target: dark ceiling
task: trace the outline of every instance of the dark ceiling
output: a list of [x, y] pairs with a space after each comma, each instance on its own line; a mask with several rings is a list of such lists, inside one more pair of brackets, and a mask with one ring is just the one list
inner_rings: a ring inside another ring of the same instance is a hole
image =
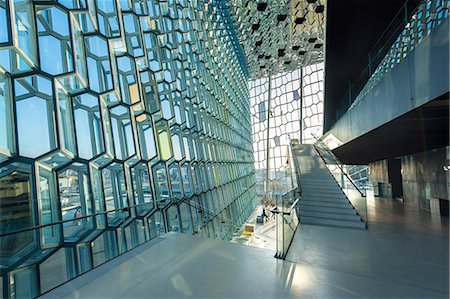
[[387, 123], [378, 128], [367, 133], [333, 150], [333, 152], [340, 160], [343, 164], [366, 164], [375, 161], [392, 158], [443, 147], [448, 145], [449, 137], [449, 95], [448, 93]]
[[[367, 64], [367, 56], [380, 37], [399, 11], [406, 0], [328, 0], [327, 4], [325, 68], [325, 107], [324, 132], [328, 131], [336, 120], [336, 110], [339, 106], [342, 97], [347, 90], [350, 82], [352, 82], [356, 79]], [[416, 7], [419, 0], [408, 0], [408, 8]]]

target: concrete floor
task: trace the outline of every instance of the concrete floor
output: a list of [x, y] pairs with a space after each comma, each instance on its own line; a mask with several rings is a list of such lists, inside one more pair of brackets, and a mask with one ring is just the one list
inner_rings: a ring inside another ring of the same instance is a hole
[[85, 274], [47, 294], [45, 298], [177, 298], [181, 297], [208, 298], [354, 298], [362, 297], [379, 298], [448, 298], [448, 223], [443, 223], [430, 216], [391, 200], [377, 199], [369, 203], [369, 231], [302, 225], [297, 232], [286, 261], [273, 259], [274, 251], [193, 236], [171, 233], [143, 245]]

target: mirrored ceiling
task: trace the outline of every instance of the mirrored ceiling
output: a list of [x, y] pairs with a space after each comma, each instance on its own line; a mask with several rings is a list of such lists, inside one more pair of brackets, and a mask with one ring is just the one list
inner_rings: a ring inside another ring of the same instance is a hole
[[297, 69], [301, 66], [308, 65], [323, 61], [323, 57], [325, 37], [325, 18], [326, 0], [264, 0], [260, 1], [250, 0], [227, 0], [227, 4], [230, 18], [234, 25], [236, 35], [243, 49], [251, 78], [255, 79]]

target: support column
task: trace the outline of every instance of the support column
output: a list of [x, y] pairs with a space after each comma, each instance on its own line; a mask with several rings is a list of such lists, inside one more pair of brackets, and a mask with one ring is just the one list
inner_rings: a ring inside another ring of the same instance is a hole
[[268, 100], [267, 125], [266, 146], [266, 174], [265, 189], [266, 197], [267, 197], [269, 190], [269, 186], [270, 166], [270, 128], [271, 108], [271, 74], [269, 74], [268, 91]]
[[303, 104], [303, 67], [301, 67], [300, 70], [300, 100], [300, 107], [299, 111], [300, 117], [300, 140], [299, 138], [300, 144], [303, 144]]

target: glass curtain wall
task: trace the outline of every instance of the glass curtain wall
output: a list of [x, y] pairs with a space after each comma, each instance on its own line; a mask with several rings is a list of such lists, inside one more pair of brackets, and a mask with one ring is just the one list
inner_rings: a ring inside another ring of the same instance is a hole
[[29, 0], [0, 0], [0, 297], [24, 298], [36, 296], [113, 258], [165, 232], [174, 231], [200, 235], [220, 239], [231, 239], [234, 227], [242, 224], [255, 207], [256, 195], [248, 89], [245, 66], [236, 53], [235, 38], [227, 28], [222, 2], [175, 0], [68, 0], [35, 1]]
[[[271, 77], [270, 92], [269, 94], [269, 76], [249, 82], [253, 142], [255, 165], [257, 176], [258, 195], [261, 197], [266, 195], [266, 184], [273, 196], [278, 196], [293, 189], [297, 185], [294, 175], [295, 171], [294, 166], [291, 162], [291, 156], [289, 145], [291, 139], [297, 139], [305, 143], [314, 143], [322, 135], [323, 125], [323, 95], [324, 63], [309, 65], [291, 72], [279, 74]], [[269, 180], [267, 184], [267, 167], [269, 167]], [[269, 158], [267, 161], [267, 153]]]

